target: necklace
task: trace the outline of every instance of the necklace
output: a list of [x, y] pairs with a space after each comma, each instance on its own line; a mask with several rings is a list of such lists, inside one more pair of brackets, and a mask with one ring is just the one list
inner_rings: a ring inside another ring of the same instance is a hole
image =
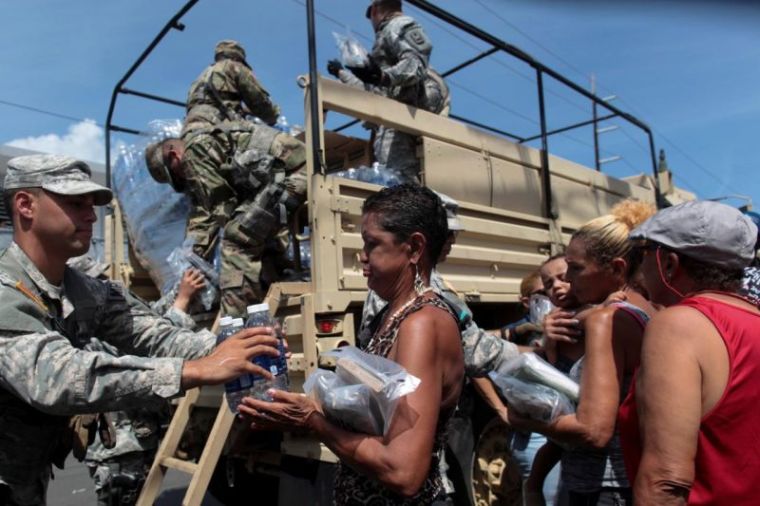
[[406, 309], [407, 309], [415, 302], [426, 294], [433, 291], [433, 287], [427, 287], [422, 291], [414, 296], [393, 313], [387, 316], [384, 320], [376, 335], [381, 335], [386, 332], [389, 327], [401, 316]]

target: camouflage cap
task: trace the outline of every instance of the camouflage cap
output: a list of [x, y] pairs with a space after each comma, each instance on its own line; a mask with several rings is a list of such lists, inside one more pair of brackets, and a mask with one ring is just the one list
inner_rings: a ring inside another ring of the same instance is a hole
[[164, 184], [171, 184], [171, 179], [169, 170], [164, 161], [162, 145], [162, 142], [158, 141], [148, 145], [145, 150], [145, 161], [149, 172], [155, 181]]
[[373, 6], [378, 5], [386, 5], [398, 8], [401, 8], [402, 4], [402, 0], [371, 0], [369, 6], [368, 6], [365, 14], [367, 19], [371, 19], [371, 10]]
[[53, 193], [63, 195], [78, 195], [93, 194], [95, 206], [106, 205], [112, 200], [113, 194], [110, 189], [91, 181], [91, 169], [86, 163], [71, 157], [60, 155], [37, 154], [12, 158], [8, 162], [3, 188], [7, 190], [27, 188], [42, 188]]
[[216, 44], [214, 54], [215, 58], [224, 57], [234, 59], [248, 66], [249, 66], [246, 60], [246, 52], [240, 43], [234, 40], [222, 40]]

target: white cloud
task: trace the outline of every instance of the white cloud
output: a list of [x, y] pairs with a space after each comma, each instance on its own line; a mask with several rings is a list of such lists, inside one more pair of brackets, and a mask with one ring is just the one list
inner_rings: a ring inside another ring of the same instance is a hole
[[53, 133], [39, 136], [16, 139], [7, 143], [8, 145], [21, 148], [45, 153], [66, 155], [89, 161], [103, 163], [105, 158], [104, 135], [104, 129], [97, 125], [94, 120], [87, 119], [69, 127], [66, 134], [60, 135]]

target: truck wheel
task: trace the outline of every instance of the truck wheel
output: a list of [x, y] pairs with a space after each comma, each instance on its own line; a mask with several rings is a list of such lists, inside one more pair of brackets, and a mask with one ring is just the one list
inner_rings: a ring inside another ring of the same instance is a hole
[[473, 501], [476, 506], [515, 505], [522, 505], [522, 481], [518, 466], [512, 461], [509, 440], [509, 431], [500, 419], [495, 417], [484, 427], [480, 434], [473, 453], [472, 472], [472, 485]]
[[453, 499], [456, 506], [489, 506], [494, 505], [521, 506], [521, 482], [519, 470], [512, 462], [510, 447], [511, 432], [482, 400], [469, 384], [462, 393], [458, 410], [451, 421], [446, 459], [449, 468], [447, 474], [454, 485], [455, 491]]
[[278, 504], [279, 477], [257, 473], [251, 473], [246, 469], [244, 461], [239, 459], [229, 459], [225, 456], [221, 456], [212, 476], [209, 486], [209, 491], [213, 497], [223, 504], [229, 506], [243, 505], [250, 506], [254, 497], [257, 504], [274, 505]]

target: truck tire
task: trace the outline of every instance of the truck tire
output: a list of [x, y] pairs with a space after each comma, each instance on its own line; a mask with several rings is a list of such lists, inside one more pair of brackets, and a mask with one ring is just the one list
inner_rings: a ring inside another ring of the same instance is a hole
[[518, 467], [512, 462], [510, 447], [511, 432], [484, 402], [471, 386], [467, 385], [463, 391], [457, 413], [451, 421], [446, 459], [449, 468], [447, 473], [455, 488], [453, 499], [456, 506], [518, 506], [522, 505], [521, 480]]

